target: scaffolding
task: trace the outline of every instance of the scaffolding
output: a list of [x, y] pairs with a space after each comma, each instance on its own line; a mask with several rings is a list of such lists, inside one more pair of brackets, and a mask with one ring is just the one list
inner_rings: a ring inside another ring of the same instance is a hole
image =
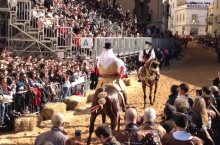
[[[51, 26], [45, 25], [49, 18], [45, 18], [45, 10], [43, 9], [35, 10], [37, 9], [32, 9], [32, 5], [30, 0], [14, 0], [6, 6], [0, 8], [0, 30], [5, 30], [1, 32], [0, 39], [1, 41], [6, 40], [7, 42], [7, 49], [13, 52], [18, 55], [32, 55], [46, 57], [52, 57], [57, 56], [58, 53], [61, 52], [65, 54], [68, 53], [68, 57], [72, 47], [72, 42], [71, 44], [72, 35], [67, 36], [67, 33], [72, 34], [72, 28], [68, 27], [60, 27], [55, 30]], [[42, 26], [40, 29], [38, 25], [41, 19]], [[65, 32], [60, 30], [68, 30]]]

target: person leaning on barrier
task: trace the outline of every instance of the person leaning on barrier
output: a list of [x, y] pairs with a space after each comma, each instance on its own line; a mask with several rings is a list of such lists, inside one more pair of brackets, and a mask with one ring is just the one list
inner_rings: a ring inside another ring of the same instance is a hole
[[124, 72], [125, 66], [124, 62], [120, 59], [115, 56], [111, 47], [111, 43], [105, 43], [104, 49], [101, 54], [98, 60], [98, 64], [97, 65], [100, 77], [99, 76], [99, 81], [97, 85], [96, 89], [100, 88], [104, 85], [107, 84], [111, 84], [119, 91], [121, 91], [124, 97], [124, 109], [127, 102], [127, 98], [125, 93], [125, 89], [126, 87], [124, 83], [121, 78]]

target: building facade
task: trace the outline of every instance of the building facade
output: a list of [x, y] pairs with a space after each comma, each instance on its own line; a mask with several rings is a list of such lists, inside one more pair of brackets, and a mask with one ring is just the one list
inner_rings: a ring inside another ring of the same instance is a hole
[[168, 0], [116, 0], [116, 3], [120, 5], [121, 5], [123, 10], [128, 10], [134, 14], [136, 16], [139, 23], [152, 23], [158, 26], [164, 28], [162, 29], [167, 29], [168, 27], [168, 17], [169, 5]]
[[207, 20], [206, 20], [208, 13], [208, 8], [211, 4], [213, 0], [170, 0], [170, 11], [169, 26], [169, 30], [171, 30], [174, 35], [206, 35], [207, 33]]
[[214, 0], [213, 4], [210, 7], [209, 5], [208, 14], [207, 21], [208, 27], [207, 34], [212, 35], [214, 37], [220, 37], [220, 0]]

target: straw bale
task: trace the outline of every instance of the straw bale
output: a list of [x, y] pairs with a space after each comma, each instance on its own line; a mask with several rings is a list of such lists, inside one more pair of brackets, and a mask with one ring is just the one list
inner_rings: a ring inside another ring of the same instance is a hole
[[40, 127], [42, 119], [41, 120], [41, 116], [37, 115], [33, 115], [29, 114], [27, 115], [23, 115], [15, 119], [15, 130], [16, 132], [29, 131], [33, 131], [36, 127]]
[[91, 90], [87, 91], [86, 95], [87, 101], [87, 103], [92, 102], [95, 94], [95, 90]]
[[123, 81], [124, 82], [126, 86], [131, 86], [131, 80], [128, 78], [124, 78]]
[[43, 119], [44, 120], [50, 120], [52, 117], [54, 113], [65, 113], [66, 111], [66, 104], [64, 103], [48, 103], [47, 105], [46, 103], [41, 112], [41, 116]]
[[67, 110], [81, 109], [85, 109], [86, 108], [86, 104], [87, 100], [86, 97], [78, 96], [72, 96], [70, 97], [63, 102], [66, 104], [67, 108]]

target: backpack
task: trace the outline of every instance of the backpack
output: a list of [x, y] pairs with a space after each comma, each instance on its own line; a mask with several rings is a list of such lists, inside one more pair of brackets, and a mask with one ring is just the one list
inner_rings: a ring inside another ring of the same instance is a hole
[[157, 130], [155, 125], [151, 126], [145, 123], [143, 127], [142, 126], [138, 132], [137, 130], [137, 136], [139, 143], [141, 143], [143, 145], [162, 145], [160, 137], [159, 131]]

